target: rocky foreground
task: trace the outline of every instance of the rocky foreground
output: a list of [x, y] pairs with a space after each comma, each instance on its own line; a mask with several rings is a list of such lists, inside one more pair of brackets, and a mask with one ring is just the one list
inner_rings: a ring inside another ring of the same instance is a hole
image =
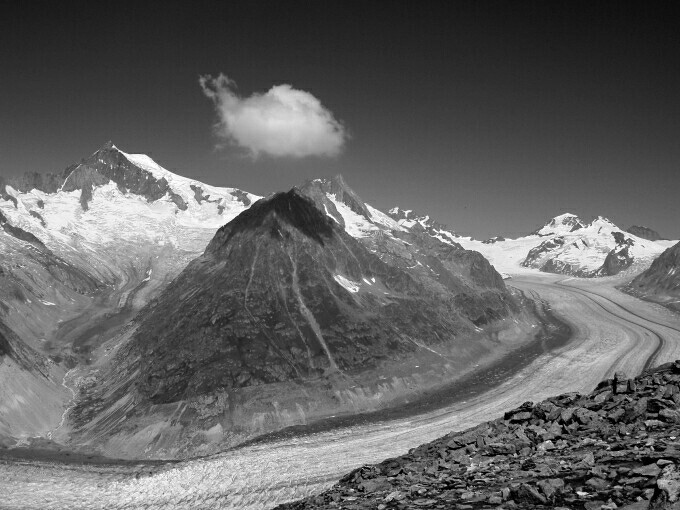
[[340, 508], [345, 509], [392, 509], [425, 508], [470, 510], [486, 508], [523, 509], [546, 508], [593, 509], [680, 509], [680, 360], [646, 372], [636, 379], [627, 379], [621, 374], [603, 382], [589, 395], [571, 393], [551, 398], [537, 404], [527, 402], [496, 420], [462, 432], [451, 433], [439, 439], [411, 450], [406, 455], [352, 471], [326, 493], [278, 507], [284, 509]]

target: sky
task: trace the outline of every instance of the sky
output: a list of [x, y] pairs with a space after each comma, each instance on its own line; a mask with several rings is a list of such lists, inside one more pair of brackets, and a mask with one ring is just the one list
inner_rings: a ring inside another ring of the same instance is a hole
[[341, 173], [364, 200], [384, 211], [396, 205], [430, 215], [458, 232], [482, 239], [495, 235], [512, 237], [528, 233], [562, 212], [574, 212], [585, 219], [603, 214], [623, 228], [634, 224], [650, 226], [668, 238], [680, 239], [680, 21], [669, 2], [331, 1], [176, 2], [4, 2], [0, 20], [0, 175], [15, 175], [28, 171], [58, 171], [88, 155], [110, 139], [125, 152], [145, 152], [171, 171], [214, 185], [236, 187], [261, 195], [288, 189], [309, 179]]

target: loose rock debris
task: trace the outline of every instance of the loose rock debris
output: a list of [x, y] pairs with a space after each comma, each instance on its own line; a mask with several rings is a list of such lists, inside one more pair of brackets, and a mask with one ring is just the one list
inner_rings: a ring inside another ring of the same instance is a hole
[[643, 510], [680, 509], [680, 360], [646, 372], [634, 379], [628, 379], [622, 374], [601, 382], [590, 395], [569, 393], [537, 403], [527, 402], [498, 419], [462, 432], [451, 433], [439, 439], [411, 450], [406, 455], [352, 471], [326, 493], [277, 507], [290, 510], [333, 509], [451, 509], [464, 510], [487, 509], [529, 509], [552, 508], [598, 510], [620, 509]]

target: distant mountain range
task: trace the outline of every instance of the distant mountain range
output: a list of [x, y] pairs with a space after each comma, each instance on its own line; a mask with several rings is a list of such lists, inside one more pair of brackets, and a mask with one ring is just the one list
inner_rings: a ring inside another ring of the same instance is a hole
[[502, 281], [515, 272], [538, 270], [591, 277], [610, 275], [650, 263], [665, 246], [622, 231], [603, 217], [585, 223], [573, 214], [557, 216], [532, 235], [513, 240], [499, 237], [483, 242], [465, 238], [426, 215], [396, 207], [385, 214], [364, 202], [341, 177], [311, 180], [291, 190], [264, 198], [233, 188], [218, 188], [171, 173], [143, 154], [127, 154], [108, 142], [91, 156], [57, 174], [32, 174], [0, 182], [0, 412], [0, 443], [50, 441], [113, 456], [170, 458], [209, 453], [283, 427], [395, 405], [454, 379], [516, 346], [506, 338], [534, 339], [541, 323], [534, 306]]
[[487, 241], [481, 242], [470, 239], [457, 239], [465, 248], [477, 250], [490, 260], [499, 271], [510, 273], [518, 271], [518, 266], [547, 272], [588, 278], [612, 276], [626, 270], [639, 272], [648, 266], [666, 247], [667, 243], [648, 240], [622, 230], [609, 220], [600, 216], [588, 222], [569, 212], [550, 219], [542, 228], [529, 235], [515, 239], [494, 238]]

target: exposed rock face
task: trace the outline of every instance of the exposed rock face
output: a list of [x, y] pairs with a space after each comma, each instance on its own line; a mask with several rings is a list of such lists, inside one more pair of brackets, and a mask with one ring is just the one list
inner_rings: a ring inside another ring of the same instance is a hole
[[[100, 346], [118, 334], [144, 305], [161, 291], [194, 258], [202, 253], [217, 229], [247, 207], [256, 196], [231, 188], [220, 188], [197, 182], [165, 170], [146, 155], [126, 154], [108, 143], [89, 157], [59, 173], [47, 174], [31, 173], [11, 179], [0, 178], [0, 326], [6, 328], [0, 349], [5, 353], [0, 364], [0, 443], [14, 445], [20, 438], [41, 437], [61, 424], [65, 407], [73, 396], [63, 381], [64, 374], [75, 366], [87, 373], [88, 366], [107, 354]], [[40, 374], [26, 359], [41, 359], [49, 369]], [[198, 202], [190, 185], [200, 187], [207, 201]]]
[[[13, 226], [0, 210], [0, 228], [8, 235], [24, 243], [31, 245], [30, 247], [18, 243], [17, 250], [21, 250], [22, 256], [15, 259], [18, 264], [10, 264], [5, 270], [0, 263], [0, 281], [5, 283], [9, 289], [16, 285], [25, 289], [35, 286], [40, 279], [37, 275], [33, 274], [31, 279], [27, 281], [17, 275], [24, 272], [19, 269], [29, 260], [37, 264], [37, 266], [49, 273], [56, 281], [77, 292], [84, 293], [93, 292], [103, 284], [86, 271], [71, 264], [51, 251], [44, 243], [33, 234], [19, 227]], [[0, 293], [0, 305], [2, 302], [2, 293]]]
[[[202, 258], [192, 263], [145, 319], [136, 336], [146, 377], [141, 387], [153, 402], [173, 402], [183, 395], [193, 396], [220, 388], [234, 388], [320, 376], [325, 373], [369, 368], [378, 359], [414, 350], [408, 337], [429, 338], [454, 335], [462, 328], [452, 305], [430, 312], [420, 299], [425, 289], [405, 273], [389, 267], [366, 250], [297, 191], [293, 190], [257, 203], [218, 232]], [[188, 303], [180, 298], [188, 292], [193, 295]], [[170, 362], [178, 368], [168, 371]], [[185, 353], [186, 344], [193, 346]]]
[[[29, 376], [8, 386], [12, 371], [0, 372], [0, 405], [16, 393], [41, 401], [58, 394], [50, 413], [42, 417], [38, 428], [30, 428], [30, 415], [0, 415], [0, 439], [12, 438], [18, 422], [35, 437], [59, 426], [60, 442], [94, 449], [107, 456], [173, 458], [213, 452], [267, 432], [328, 417], [370, 411], [414, 398], [457, 377], [479, 361], [488, 360], [535, 338], [537, 323], [531, 311], [520, 308], [493, 267], [478, 253], [464, 250], [444, 226], [425, 217], [400, 222], [364, 203], [341, 177], [308, 182], [302, 189], [276, 195], [243, 212], [257, 197], [233, 188], [217, 188], [168, 172], [146, 155], [124, 153], [109, 144], [56, 177], [31, 176], [2, 187], [0, 246], [0, 319], [24, 344], [55, 364], [46, 383]], [[17, 353], [14, 343], [3, 342], [3, 352]], [[70, 406], [66, 421], [63, 417], [63, 397]], [[61, 379], [77, 363], [70, 380]], [[70, 390], [78, 391], [78, 398], [72, 403]], [[207, 245], [204, 254], [186, 266]]]
[[663, 239], [659, 233], [652, 229], [648, 227], [642, 226], [631, 226], [625, 231], [636, 236], [640, 238], [652, 241], [662, 240]]
[[[444, 225], [426, 216], [419, 216], [412, 211], [393, 208], [389, 215], [385, 215], [363, 202], [356, 192], [351, 189], [339, 175], [330, 180], [316, 179], [302, 186], [301, 191], [314, 200], [319, 208], [384, 262], [405, 271], [430, 285], [443, 286], [455, 294], [462, 311], [478, 326], [506, 316], [514, 305], [500, 276], [484, 257], [476, 252], [463, 249], [455, 240], [457, 236]], [[339, 193], [331, 193], [327, 190], [343, 188], [345, 201], [338, 200]]]
[[331, 179], [315, 179], [307, 182], [301, 187], [301, 191], [315, 200], [319, 205], [328, 204], [327, 195], [331, 195], [339, 202], [341, 202], [348, 206], [354, 213], [370, 219], [370, 213], [361, 198], [347, 185], [342, 176], [338, 174]]
[[0, 210], [0, 226], [4, 231], [6, 233], [18, 239], [29, 243], [42, 250], [46, 249], [45, 245], [33, 234], [11, 224], [4, 214]]
[[86, 211], [91, 198], [93, 187], [105, 184], [111, 181], [115, 182], [122, 193], [132, 193], [145, 197], [148, 201], [152, 202], [161, 198], [167, 194], [180, 210], [187, 210], [187, 203], [171, 189], [166, 179], [158, 179], [150, 172], [140, 168], [127, 159], [112, 143], [108, 142], [94, 154], [72, 169], [68, 174], [62, 185], [63, 191], [81, 190], [81, 204]]
[[543, 236], [558, 234], [564, 234], [576, 231], [586, 226], [586, 223], [581, 220], [578, 216], [570, 213], [565, 213], [552, 219], [540, 229], [533, 233], [535, 234]]
[[[93, 191], [97, 187], [113, 182], [122, 193], [129, 193], [146, 198], [150, 203], [167, 196], [179, 210], [186, 211], [188, 207], [186, 197], [181, 196], [164, 177], [156, 175], [148, 169], [138, 165], [109, 141], [90, 156], [58, 173], [27, 173], [21, 176], [8, 179], [0, 178], [0, 198], [7, 200], [17, 200], [6, 192], [6, 185], [20, 192], [27, 193], [34, 189], [51, 194], [60, 190], [66, 192], [81, 191], [80, 202], [83, 210], [88, 210]], [[219, 203], [223, 197], [211, 197], [199, 186], [192, 185], [197, 203], [204, 201]], [[234, 197], [249, 206], [251, 202], [248, 194], [239, 190], [233, 190]]]
[[481, 241], [485, 244], [494, 244], [498, 242], [502, 242], [506, 240], [504, 237], [500, 236], [496, 236], [483, 241]]
[[566, 394], [535, 404], [528, 402], [518, 408], [505, 413], [504, 417], [462, 432], [456, 432], [414, 449], [404, 456], [386, 460], [378, 465], [362, 467], [348, 474], [334, 487], [323, 494], [278, 507], [284, 509], [312, 509], [331, 508], [364, 509], [456, 508], [463, 509], [499, 508], [658, 509], [675, 508], [680, 498], [680, 360], [647, 372], [635, 379], [620, 377], [602, 382], [590, 395]]
[[37, 189], [46, 193], [55, 193], [62, 184], [64, 180], [75, 166], [71, 166], [60, 173], [45, 173], [29, 172], [17, 177], [10, 178], [9, 180], [4, 180], [0, 176], [0, 197], [8, 199], [5, 189], [6, 185], [10, 185], [15, 189], [22, 192], [27, 192], [33, 189]]
[[[178, 456], [196, 453], [212, 429], [213, 445], [230, 446], [260, 433], [332, 415], [348, 414], [385, 405], [402, 394], [403, 363], [433, 371], [422, 374], [411, 386], [443, 384], [451, 367], [464, 366], [498, 346], [480, 327], [494, 324], [520, 311], [499, 275], [481, 255], [441, 241], [422, 232], [374, 230], [372, 236], [353, 238], [329, 211], [326, 192], [307, 187], [261, 199], [219, 230], [202, 256], [192, 262], [162, 294], [137, 316], [130, 339], [122, 343], [109, 372], [98, 373], [70, 416], [77, 429], [77, 441], [87, 442], [93, 437], [112, 437], [116, 445], [126, 441], [132, 451], [118, 454], [139, 455], [139, 448], [152, 448], [154, 455]], [[174, 424], [147, 436], [134, 435], [148, 420]], [[357, 209], [374, 214], [354, 193], [343, 191]], [[166, 421], [180, 408], [181, 420]], [[389, 383], [377, 379], [377, 369]]]
[[680, 311], [680, 243], [679, 243], [667, 249], [657, 258], [654, 261], [648, 269], [639, 275], [632, 281], [628, 287], [629, 291], [651, 300], [659, 302], [668, 306], [673, 309]]
[[[523, 267], [532, 267], [539, 259], [542, 256], [549, 253], [554, 250], [563, 246], [565, 242], [565, 238], [561, 236], [544, 241], [538, 246], [530, 250], [522, 264]], [[542, 268], [546, 272], [553, 272], [544, 269]]]
[[631, 266], [634, 261], [630, 248], [635, 245], [635, 241], [630, 238], [626, 238], [622, 232], [613, 232], [612, 234], [616, 242], [615, 248], [611, 250], [605, 259], [602, 267], [595, 272], [593, 276], [610, 276], [615, 275]]
[[394, 207], [388, 213], [390, 217], [397, 221], [398, 224], [411, 230], [419, 231], [423, 231], [433, 236], [440, 235], [445, 232], [454, 236], [456, 235], [448, 226], [433, 219], [428, 215], [422, 215], [412, 210], [405, 210], [398, 207]]

